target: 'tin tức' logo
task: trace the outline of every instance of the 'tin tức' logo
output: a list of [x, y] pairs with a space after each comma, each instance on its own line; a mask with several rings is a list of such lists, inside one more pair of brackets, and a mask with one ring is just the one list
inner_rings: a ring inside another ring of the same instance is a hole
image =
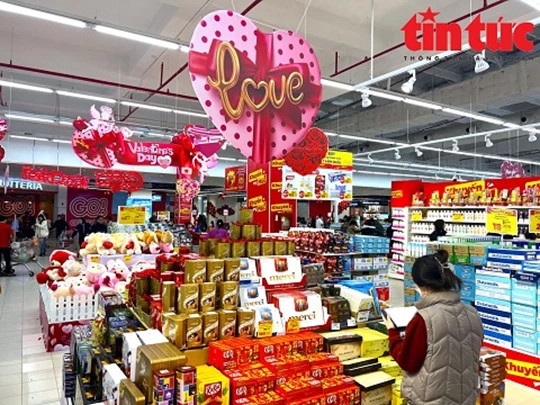
[[404, 33], [406, 47], [412, 51], [462, 51], [463, 35], [465, 30], [468, 34], [468, 41], [472, 50], [481, 52], [487, 49], [493, 52], [503, 51], [508, 52], [513, 51], [514, 47], [525, 52], [531, 52], [534, 48], [534, 42], [526, 36], [534, 31], [534, 25], [529, 22], [516, 23], [503, 21], [503, 16], [495, 22], [483, 22], [481, 15], [477, 15], [464, 29], [456, 22], [436, 22], [436, 18], [439, 13], [428, 7], [427, 11], [415, 13], [401, 29]]

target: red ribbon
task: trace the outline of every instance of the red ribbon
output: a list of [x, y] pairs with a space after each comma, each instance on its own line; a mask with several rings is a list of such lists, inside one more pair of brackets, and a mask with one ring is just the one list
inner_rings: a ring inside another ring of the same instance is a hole
[[88, 159], [92, 160], [99, 156], [101, 157], [106, 167], [112, 167], [114, 163], [110, 159], [107, 150], [114, 151], [117, 146], [116, 144], [117, 138], [116, 134], [112, 132], [105, 134], [101, 137], [97, 131], [93, 130], [91, 132], [93, 139], [77, 139], [73, 150], [79, 155], [85, 155]]
[[[298, 71], [304, 79], [302, 90], [304, 97], [302, 103], [308, 104], [312, 103], [319, 104], [321, 99], [322, 90], [321, 86], [310, 82], [309, 66], [305, 63], [295, 63], [279, 66], [274, 66], [273, 55], [273, 34], [266, 34], [256, 30], [257, 43], [256, 48], [256, 62], [254, 63], [242, 52], [235, 48], [240, 60], [240, 69], [238, 85], [228, 91], [228, 95], [233, 105], [238, 105], [241, 95], [241, 84], [248, 78], [252, 78], [257, 83], [263, 81], [268, 82], [273, 79], [276, 84], [276, 94], [283, 92], [281, 78]], [[281, 120], [288, 123], [297, 129], [301, 128], [302, 120], [301, 108], [287, 100], [281, 109], [276, 109], [272, 106], [254, 115], [252, 159], [256, 162], [265, 163], [271, 160], [269, 144], [270, 138], [271, 121], [270, 116], [272, 112]], [[208, 53], [202, 53], [194, 51], [189, 52], [189, 67], [191, 73], [212, 77], [216, 76], [216, 56], [217, 50], [222, 41], [214, 39]], [[229, 63], [225, 68], [229, 75], [232, 68]]]

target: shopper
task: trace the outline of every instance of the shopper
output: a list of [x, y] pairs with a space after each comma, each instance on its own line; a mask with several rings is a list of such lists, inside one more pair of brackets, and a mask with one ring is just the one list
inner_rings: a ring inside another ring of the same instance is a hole
[[315, 228], [319, 229], [323, 229], [325, 227], [325, 223], [322, 217], [322, 215], [319, 215], [316, 220], [315, 224]]
[[360, 229], [356, 220], [351, 220], [348, 227], [346, 232], [349, 234], [356, 234], [360, 232]]
[[394, 328], [391, 320], [384, 318], [389, 333], [391, 355], [403, 370], [402, 392], [409, 405], [475, 405], [477, 397], [479, 359], [483, 338], [483, 329], [481, 320], [476, 309], [461, 302], [459, 292], [462, 282], [454, 273], [448, 261], [448, 253], [442, 250], [432, 255], [424, 256], [416, 260], [412, 268], [412, 277], [423, 298], [416, 305], [418, 311], [405, 330], [405, 337], [401, 339], [401, 333]]
[[95, 221], [91, 228], [91, 233], [108, 233], [108, 227], [105, 218], [102, 216], [98, 216]]
[[155, 213], [153, 213], [150, 218], [149, 221], [151, 223], [158, 223], [159, 221]]
[[52, 227], [55, 231], [55, 236], [58, 243], [64, 231], [68, 229], [68, 224], [65, 219], [63, 215], [58, 215], [56, 220], [52, 225]]
[[208, 227], [207, 220], [206, 216], [204, 214], [200, 214], [197, 222], [198, 228], [200, 233], [204, 233], [208, 231]]
[[446, 236], [447, 232], [445, 230], [445, 224], [444, 220], [440, 219], [437, 219], [434, 223], [434, 230], [429, 236], [430, 241], [437, 241], [439, 237], [441, 237]]
[[73, 238], [78, 237], [78, 247], [77, 252], [80, 251], [82, 243], [83, 243], [86, 236], [91, 233], [91, 228], [90, 224], [86, 221], [86, 219], [81, 217], [79, 219], [73, 235]]
[[348, 215], [344, 216], [342, 220], [342, 224], [340, 228], [340, 231], [344, 233], [346, 233], [351, 221], [351, 219]]
[[40, 213], [37, 218], [37, 220], [34, 226], [35, 228], [35, 236], [38, 238], [39, 242], [40, 256], [45, 256], [47, 248], [47, 239], [49, 235], [49, 225], [47, 220], [44, 215], [45, 214]]
[[217, 226], [210, 231], [208, 233], [208, 237], [211, 238], [220, 239], [224, 239], [229, 237], [229, 232], [225, 227], [223, 220], [219, 219], [217, 222]]
[[11, 266], [11, 244], [14, 240], [14, 232], [11, 226], [7, 224], [7, 218], [4, 216], [0, 216], [0, 255], [4, 258], [5, 264], [5, 268], [0, 272], [0, 276], [15, 276], [15, 272], [13, 270]]
[[373, 218], [370, 218], [365, 221], [364, 222], [361, 231], [362, 235], [377, 236], [381, 237], [384, 236], [384, 229], [381, 224], [377, 220]]
[[34, 230], [35, 220], [32, 215], [32, 213], [29, 209], [22, 218], [22, 224], [21, 229], [22, 237], [25, 239], [29, 239], [33, 238], [35, 234]]
[[14, 214], [13, 219], [11, 223], [11, 227], [14, 233], [15, 240], [19, 235], [20, 223], [16, 214]]

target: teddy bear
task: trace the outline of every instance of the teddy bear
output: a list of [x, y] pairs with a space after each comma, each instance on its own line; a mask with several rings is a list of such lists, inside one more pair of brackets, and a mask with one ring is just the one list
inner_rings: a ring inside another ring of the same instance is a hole
[[67, 281], [71, 289], [72, 294], [75, 296], [82, 296], [93, 295], [95, 292], [95, 287], [91, 286], [87, 278], [83, 276], [78, 276], [76, 277], [70, 277]]
[[116, 252], [114, 248], [114, 244], [110, 235], [108, 234], [101, 234], [101, 237], [98, 239], [97, 244], [97, 253], [102, 256], [107, 255], [112, 255], [116, 254]]
[[156, 254], [160, 253], [159, 242], [159, 240], [155, 232], [147, 230], [148, 231], [144, 231], [144, 244], [147, 246], [147, 250], [152, 254]]
[[111, 233], [110, 236], [114, 246], [114, 250], [118, 253], [121, 252], [122, 248], [126, 243], [126, 241], [130, 236], [129, 234], [125, 233]]
[[107, 271], [107, 269], [104, 264], [91, 262], [87, 265], [86, 270], [86, 277], [89, 282], [93, 284], [98, 284], [99, 282], [100, 276]]
[[72, 296], [72, 290], [69, 283], [65, 281], [57, 281], [52, 284], [51, 289], [53, 292], [52, 294], [54, 298], [56, 298], [67, 297]]
[[81, 274], [82, 264], [73, 258], [71, 256], [67, 261], [62, 264], [62, 268], [63, 268], [66, 274], [66, 277], [70, 278], [79, 276]]
[[41, 273], [37, 274], [36, 281], [40, 284], [47, 284], [51, 288], [54, 282], [62, 281], [66, 278], [67, 274], [65, 270], [62, 266], [65, 262], [69, 260], [73, 260], [76, 255], [72, 252], [65, 250], [54, 250], [49, 257], [50, 265], [43, 269]]
[[141, 244], [136, 236], [132, 235], [129, 235], [125, 240], [123, 245], [122, 245], [120, 249], [120, 253], [125, 254], [131, 255], [135, 254], [138, 255], [142, 254], [143, 249], [142, 248]]
[[131, 273], [128, 267], [124, 261], [120, 259], [110, 260], [107, 263], [107, 268], [109, 272], [114, 273], [119, 281], [128, 281]]
[[138, 260], [132, 267], [132, 273], [141, 272], [148, 269], [154, 269], [155, 267], [155, 263], [143, 260]]
[[173, 245], [174, 235], [169, 231], [163, 231], [159, 230], [155, 232], [159, 239], [159, 247], [161, 252], [164, 253], [170, 253], [174, 250]]
[[85, 237], [85, 241], [81, 244], [80, 254], [83, 258], [91, 254], [96, 254], [97, 252], [97, 247], [98, 241], [101, 237], [102, 234], [98, 233], [93, 233]]
[[99, 291], [112, 290], [114, 290], [114, 288], [118, 281], [119, 281], [115, 273], [107, 271], [107, 272], [102, 273], [99, 279], [98, 283], [99, 287]]
[[75, 260], [77, 256], [76, 254], [70, 251], [66, 250], [58, 249], [59, 250], [54, 250], [49, 257], [49, 260], [50, 266], [57, 267], [59, 267], [63, 265], [66, 261], [70, 259]]

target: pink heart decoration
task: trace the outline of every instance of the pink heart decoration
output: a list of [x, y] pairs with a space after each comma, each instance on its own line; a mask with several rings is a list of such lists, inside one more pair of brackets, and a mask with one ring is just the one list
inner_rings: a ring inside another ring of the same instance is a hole
[[69, 324], [67, 325], [62, 326], [62, 332], [66, 334], [67, 334], [71, 333], [73, 326], [74, 325]]
[[516, 178], [525, 177], [525, 173], [523, 167], [521, 163], [515, 163], [515, 164], [509, 161], [505, 161], [501, 166], [501, 176], [503, 179], [508, 178]]
[[182, 178], [177, 180], [177, 193], [182, 196], [183, 199], [190, 200], [196, 197], [200, 191], [200, 186], [199, 182], [195, 180]]
[[216, 129], [210, 129], [200, 126], [196, 126], [189, 124], [184, 128], [184, 132], [192, 139], [192, 142], [196, 150], [208, 158], [210, 158], [219, 151], [225, 142], [226, 142], [222, 134]]
[[2, 118], [0, 118], [0, 141], [4, 138], [8, 131], [8, 126], [6, 121]]
[[[193, 88], [209, 118], [226, 139], [245, 156], [258, 163], [265, 163], [284, 156], [303, 139], [316, 118], [322, 97], [321, 72], [317, 56], [306, 40], [294, 32], [281, 30], [266, 34], [259, 30], [252, 21], [235, 12], [221, 10], [209, 14], [200, 21], [193, 34], [189, 59], [189, 66]], [[223, 53], [224, 79], [229, 80], [237, 73], [237, 83], [226, 92], [232, 108], [238, 110], [241, 102], [250, 99], [239, 116], [231, 112], [231, 107], [225, 106], [219, 91], [210, 85], [209, 79], [217, 81], [219, 72], [217, 60]], [[237, 72], [233, 72], [230, 53], [219, 51], [231, 47], [238, 57], [240, 66]], [[273, 81], [275, 85], [275, 103], [264, 104], [265, 97], [272, 93]], [[299, 87], [292, 90], [293, 76], [297, 79], [299, 74], [303, 80]], [[278, 101], [285, 94], [285, 102], [277, 109]], [[291, 90], [293, 97], [289, 97], [287, 89]], [[284, 84], [282, 78], [288, 79]]]
[[159, 166], [165, 169], [169, 167], [171, 165], [172, 161], [171, 157], [169, 156], [159, 156], [157, 159]]

